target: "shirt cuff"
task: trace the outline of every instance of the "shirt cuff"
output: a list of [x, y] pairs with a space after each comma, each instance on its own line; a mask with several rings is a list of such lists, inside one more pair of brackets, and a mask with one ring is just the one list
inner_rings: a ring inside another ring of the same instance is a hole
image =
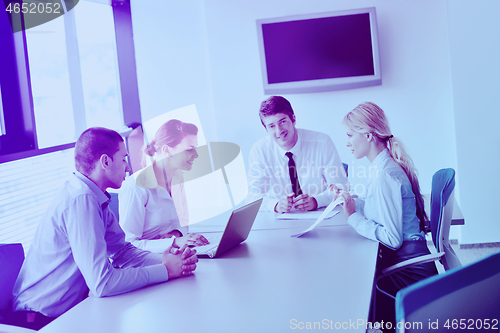
[[175, 229], [173, 230], [178, 230], [182, 235], [183, 236], [187, 235], [188, 233], [188, 226], [184, 226], [186, 227], [178, 227]]
[[352, 226], [356, 230], [360, 223], [365, 220], [364, 216], [362, 215], [358, 212], [355, 212], [349, 216], [348, 220], [348, 224]]
[[[158, 253], [162, 253], [166, 250], [172, 245], [174, 238], [175, 237], [171, 237], [169, 238], [161, 239], [147, 240], [137, 241], [137, 243], [132, 242], [132, 244], [144, 250], [152, 252], [158, 254]], [[141, 242], [143, 242], [142, 244], [141, 246]]]
[[150, 253], [148, 254], [147, 254], [144, 260], [143, 266], [154, 266], [160, 264], [162, 261], [162, 254], [160, 253]]
[[267, 206], [267, 210], [272, 212], [276, 212], [275, 209], [276, 206], [279, 201], [277, 200], [272, 200], [272, 199], [268, 201]]
[[358, 212], [363, 215], [364, 215], [364, 199], [360, 198], [355, 198], [355, 202], [356, 212]]
[[312, 196], [315, 198], [318, 205], [317, 209], [328, 206], [332, 201], [333, 199], [333, 195], [329, 196], [330, 195], [320, 194], [316, 196]]
[[154, 284], [164, 282], [168, 280], [168, 272], [166, 268], [163, 264], [156, 264], [158, 265], [144, 267], [148, 272], [149, 277], [149, 281], [148, 284]]

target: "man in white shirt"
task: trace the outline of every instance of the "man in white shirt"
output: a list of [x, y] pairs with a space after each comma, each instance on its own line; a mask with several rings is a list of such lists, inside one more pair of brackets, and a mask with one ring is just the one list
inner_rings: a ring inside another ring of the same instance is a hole
[[95, 127], [88, 129], [82, 133], [75, 146], [75, 161], [77, 170], [54, 200], [38, 226], [36, 233], [13, 290], [15, 299], [14, 308], [20, 315], [19, 325], [35, 329], [42, 327], [84, 299], [89, 291], [95, 296], [99, 297], [115, 295], [190, 274], [195, 270], [197, 261], [196, 252], [186, 247], [179, 249], [170, 248], [162, 254], [154, 254], [137, 248], [125, 241], [124, 234], [116, 218], [108, 207], [110, 197], [106, 188], [119, 188], [124, 180], [129, 167], [126, 159], [127, 153], [122, 137], [116, 132], [108, 129]]
[[269, 135], [255, 143], [250, 152], [249, 159], [249, 171], [248, 175], [249, 191], [248, 200], [264, 199], [260, 209], [281, 213], [285, 213], [295, 210], [309, 211], [326, 206], [333, 200], [333, 194], [327, 189], [327, 184], [335, 184], [339, 187], [345, 188], [347, 184], [347, 178], [335, 146], [328, 135], [318, 132], [295, 128], [296, 119], [290, 102], [281, 96], [272, 96], [261, 103], [259, 114], [262, 123]]

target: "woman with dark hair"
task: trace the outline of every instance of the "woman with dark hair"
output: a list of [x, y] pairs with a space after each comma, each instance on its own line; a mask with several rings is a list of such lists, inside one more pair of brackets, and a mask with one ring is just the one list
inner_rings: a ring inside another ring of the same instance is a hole
[[[333, 184], [329, 188], [344, 197], [344, 212], [349, 224], [361, 235], [380, 243], [377, 265], [377, 277], [383, 269], [402, 261], [430, 253], [427, 247], [424, 230], [424, 223], [427, 218], [424, 208], [424, 203], [414, 165], [411, 159], [398, 139], [392, 135], [388, 121], [383, 110], [374, 103], [366, 102], [359, 105], [344, 117], [343, 123], [346, 127], [347, 144], [356, 159], [365, 157], [371, 162], [369, 180], [365, 199], [355, 199], [347, 192], [338, 190]], [[431, 262], [406, 268], [380, 280], [378, 285], [384, 290], [395, 296], [398, 290], [437, 273], [435, 264]], [[390, 320], [395, 328], [394, 303], [386, 295], [378, 294], [376, 298], [376, 320]]]
[[[140, 248], [160, 253], [170, 246], [181, 247], [185, 244], [192, 246], [199, 246], [208, 244], [207, 240], [201, 234], [187, 234], [189, 221], [187, 206], [184, 193], [182, 170], [191, 170], [193, 162], [198, 156], [196, 150], [198, 129], [194, 124], [186, 123], [173, 118], [161, 126], [157, 131], [153, 140], [143, 147], [143, 158], [142, 163], [144, 168], [125, 181], [119, 193], [119, 221], [126, 234], [126, 240]], [[152, 164], [146, 168], [146, 158], [152, 158]]]

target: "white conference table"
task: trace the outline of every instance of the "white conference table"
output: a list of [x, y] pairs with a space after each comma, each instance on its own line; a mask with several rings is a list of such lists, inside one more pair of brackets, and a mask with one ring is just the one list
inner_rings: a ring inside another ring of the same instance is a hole
[[[284, 229], [297, 228], [296, 233], [301, 229], [305, 230], [315, 222], [315, 219], [309, 220], [288, 220], [276, 219], [279, 214], [271, 212], [266, 212], [260, 211], [252, 227], [252, 231], [257, 231], [279, 229]], [[222, 214], [221, 214], [214, 218], [206, 219], [208, 220], [189, 226], [189, 232], [197, 233], [204, 232], [223, 232], [228, 221], [232, 211], [228, 211]], [[321, 222], [319, 226], [323, 227], [326, 226], [346, 226], [348, 225], [343, 213], [342, 207], [338, 206], [333, 210], [340, 212], [331, 218], [326, 219]], [[318, 216], [324, 209], [323, 207], [318, 213]], [[238, 206], [239, 208], [242, 204]]]
[[[320, 226], [300, 238], [293, 238], [289, 236], [308, 227], [314, 221], [275, 221], [272, 213], [260, 212], [248, 240], [218, 259], [200, 259], [195, 275], [177, 279], [113, 297], [98, 298], [91, 296], [45, 327], [41, 332], [134, 332], [285, 332], [319, 322], [322, 328], [349, 327], [352, 332], [365, 332], [375, 267], [378, 243], [364, 238], [347, 225], [342, 212], [325, 222], [325, 226]], [[205, 224], [210, 225], [227, 222], [227, 217], [218, 217]]]

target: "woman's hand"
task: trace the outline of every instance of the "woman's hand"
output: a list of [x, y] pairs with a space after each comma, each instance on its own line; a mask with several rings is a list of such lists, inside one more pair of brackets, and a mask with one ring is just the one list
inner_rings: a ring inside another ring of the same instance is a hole
[[346, 219], [348, 219], [352, 214], [356, 212], [356, 210], [355, 201], [347, 191], [341, 191], [339, 196], [342, 196], [344, 200], [343, 206]]
[[335, 201], [338, 197], [341, 192], [341, 189], [339, 188], [334, 184], [327, 184], [325, 183], [327, 186], [329, 190], [333, 192], [333, 201]]
[[181, 248], [185, 245], [189, 246], [190, 247], [199, 246], [203, 246], [209, 244], [209, 242], [203, 235], [194, 233], [190, 233], [185, 236], [176, 238], [174, 240], [172, 246], [177, 248]]

